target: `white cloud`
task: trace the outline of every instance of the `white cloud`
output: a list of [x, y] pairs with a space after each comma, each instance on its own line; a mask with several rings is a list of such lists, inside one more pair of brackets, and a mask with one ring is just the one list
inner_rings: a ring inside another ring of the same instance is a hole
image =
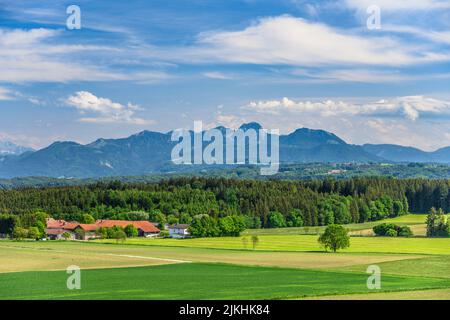
[[203, 73], [204, 76], [208, 78], [214, 79], [225, 80], [233, 80], [234, 78], [232, 75], [226, 74], [222, 72], [212, 71], [211, 72], [207, 72]]
[[342, 69], [330, 70], [310, 71], [301, 69], [297, 69], [290, 72], [294, 75], [299, 77], [306, 82], [318, 83], [341, 82], [343, 81], [348, 82], [375, 83], [379, 83], [396, 82], [414, 80], [421, 80], [425, 78], [425, 76], [413, 76], [401, 74], [400, 72], [394, 71], [387, 71], [364, 69]]
[[14, 97], [15, 93], [10, 90], [6, 88], [0, 87], [0, 100], [12, 100], [16, 97]]
[[81, 81], [106, 81], [129, 80], [149, 81], [167, 79], [169, 76], [163, 72], [155, 71], [124, 72], [111, 70], [108, 65], [100, 65], [85, 56], [89, 54], [98, 57], [113, 53], [115, 56], [128, 55], [127, 50], [108, 46], [73, 44], [63, 44], [60, 40], [65, 31], [40, 28], [26, 30], [22, 29], [0, 29], [0, 81], [7, 82], [58, 82]]
[[450, 44], [450, 31], [439, 31], [420, 28], [413, 26], [404, 25], [400, 25], [385, 24], [383, 27], [383, 31], [393, 32], [398, 33], [409, 34], [438, 43], [446, 44]]
[[38, 98], [32, 97], [28, 97], [27, 101], [28, 100], [31, 104], [38, 106], [45, 106], [46, 104], [46, 102], [45, 101]]
[[450, 3], [446, 0], [344, 0], [345, 5], [351, 8], [365, 11], [369, 6], [374, 5], [380, 6], [381, 10], [394, 11], [400, 11], [423, 10], [430, 10], [450, 8]]
[[345, 102], [335, 99], [321, 102], [295, 101], [287, 98], [279, 100], [256, 101], [234, 112], [230, 110], [227, 114], [222, 110], [216, 114], [214, 125], [225, 124], [235, 127], [244, 122], [257, 121], [266, 129], [278, 129], [283, 134], [288, 134], [298, 128], [322, 129], [336, 134], [347, 142], [352, 144], [379, 143], [397, 144], [416, 147], [429, 151], [450, 145], [450, 132], [449, 128], [450, 116], [450, 102], [419, 96], [411, 96], [386, 99], [379, 99], [372, 103], [363, 101], [359, 98], [347, 98]]
[[[257, 21], [252, 25], [240, 31], [228, 31], [208, 32], [200, 34], [195, 46], [180, 48], [168, 52], [164, 51], [159, 52], [158, 56], [198, 63], [210, 63], [215, 62], [232, 63], [300, 65], [374, 65], [397, 66], [450, 59], [447, 55], [441, 55], [437, 52], [430, 52], [402, 42], [396, 38], [375, 35], [374, 33], [370, 36], [366, 33], [359, 35], [319, 23], [310, 22], [303, 19], [285, 15], [283, 16], [263, 18]], [[152, 54], [159, 51], [155, 49]]]
[[260, 113], [273, 114], [279, 114], [285, 112], [290, 112], [313, 115], [324, 117], [347, 116], [372, 116], [395, 117], [404, 117], [412, 121], [417, 120], [421, 115], [434, 116], [450, 116], [450, 101], [446, 101], [422, 96], [406, 96], [390, 99], [385, 99], [369, 103], [352, 103], [341, 101], [328, 100], [315, 102], [313, 101], [295, 101], [285, 97], [280, 100], [253, 101], [243, 108]]
[[84, 91], [80, 91], [69, 97], [65, 100], [66, 104], [75, 108], [83, 114], [88, 113], [97, 114], [93, 117], [83, 117], [79, 119], [81, 122], [100, 123], [126, 123], [138, 125], [145, 125], [153, 123], [153, 121], [139, 118], [135, 116], [136, 111], [142, 110], [139, 106], [129, 103], [126, 105], [111, 101], [110, 99], [98, 97], [91, 93]]

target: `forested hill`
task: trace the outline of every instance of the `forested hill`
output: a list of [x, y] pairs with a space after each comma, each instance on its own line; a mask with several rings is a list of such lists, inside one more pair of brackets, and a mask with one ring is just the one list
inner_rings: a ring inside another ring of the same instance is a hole
[[246, 227], [274, 227], [278, 226], [321, 225], [332, 223], [341, 224], [374, 220], [400, 215], [409, 212], [427, 212], [432, 206], [450, 211], [450, 180], [434, 180], [414, 179], [400, 180], [388, 178], [357, 178], [337, 181], [328, 179], [320, 181], [272, 181], [238, 180], [218, 178], [179, 178], [156, 183], [128, 184], [117, 182], [99, 183], [83, 186], [36, 188], [0, 191], [0, 212], [4, 215], [19, 216], [24, 225], [33, 224], [34, 212], [43, 211], [56, 218], [81, 221], [85, 212], [97, 219], [129, 219], [139, 214], [146, 219], [159, 222], [179, 222], [188, 223], [200, 215], [207, 215], [214, 219], [232, 215], [245, 216]]
[[182, 172], [159, 173], [137, 176], [121, 176], [97, 178], [81, 179], [41, 177], [24, 177], [8, 179], [0, 179], [0, 189], [12, 189], [16, 188], [69, 186], [84, 185], [90, 184], [100, 181], [108, 182], [115, 181], [120, 181], [126, 183], [155, 183], [162, 180], [172, 178], [192, 177], [215, 178], [224, 178], [262, 180], [311, 180], [332, 178], [339, 180], [359, 177], [378, 176], [406, 179], [426, 178], [431, 179], [450, 179], [450, 166], [445, 164], [408, 163], [410, 164], [362, 163], [306, 163], [304, 164], [282, 164], [278, 173], [272, 176], [265, 176], [260, 174], [260, 168], [256, 166], [243, 165], [221, 168], [217, 168], [213, 166], [191, 166]]

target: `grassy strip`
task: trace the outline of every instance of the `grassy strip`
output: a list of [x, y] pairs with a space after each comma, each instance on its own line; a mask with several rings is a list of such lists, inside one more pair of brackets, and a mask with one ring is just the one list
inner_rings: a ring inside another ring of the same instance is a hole
[[[417, 225], [424, 224], [426, 219], [426, 214], [409, 214], [402, 216], [376, 221], [361, 223], [355, 223], [344, 225], [350, 232], [354, 232], [369, 229], [371, 229], [375, 226], [382, 223], [394, 223], [401, 226], [405, 225], [412, 226]], [[326, 226], [318, 226], [316, 227], [298, 227], [284, 228], [262, 229], [248, 229], [243, 232], [243, 235], [306, 235], [308, 234], [313, 235], [322, 233]]]
[[[81, 290], [67, 290], [66, 285], [67, 275], [64, 271], [7, 273], [0, 275], [0, 299], [284, 299], [310, 296], [361, 293], [369, 293], [366, 286], [367, 274], [361, 273], [348, 273], [312, 270], [243, 266], [216, 264], [191, 263], [193, 264], [177, 264], [146, 267], [83, 270], [81, 276]], [[445, 288], [450, 286], [448, 279], [394, 276], [383, 276], [382, 291], [400, 291], [439, 288]]]
[[[350, 248], [343, 250], [342, 252], [374, 253], [425, 254], [450, 255], [450, 238], [404, 238], [374, 237], [352, 237]], [[170, 239], [151, 239], [141, 238], [127, 239], [125, 244], [183, 247], [206, 248], [224, 249], [251, 250], [251, 240], [247, 236], [247, 247], [242, 237], [223, 237], [221, 238]], [[255, 250], [284, 251], [315, 252], [322, 252], [324, 251], [317, 241], [317, 236], [309, 235], [293, 235], [275, 236], [261, 235]], [[115, 240], [94, 240], [99, 243], [115, 243]]]

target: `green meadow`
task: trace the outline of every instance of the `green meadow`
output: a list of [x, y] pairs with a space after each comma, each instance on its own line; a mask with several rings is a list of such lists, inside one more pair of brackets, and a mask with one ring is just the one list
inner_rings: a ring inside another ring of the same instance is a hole
[[[405, 238], [367, 237], [352, 237], [350, 247], [341, 251], [351, 253], [394, 253], [427, 254], [450, 254], [450, 238]], [[126, 244], [157, 246], [191, 247], [198, 248], [231, 249], [240, 250], [253, 250], [250, 237], [247, 237], [247, 241], [243, 240], [244, 237], [223, 237], [221, 238], [172, 239], [147, 239], [143, 238], [127, 239]], [[316, 235], [261, 235], [255, 250], [278, 251], [293, 251], [306, 252], [323, 251], [323, 248], [318, 243]], [[98, 242], [109, 243], [115, 243], [115, 240], [102, 240]]]
[[[302, 235], [308, 234], [313, 235], [319, 234], [325, 230], [325, 226], [320, 226], [316, 227], [297, 227], [285, 228], [263, 229], [249, 229], [242, 233], [243, 236], [248, 235]], [[381, 222], [394, 223], [401, 226], [406, 225], [410, 226], [410, 227], [422, 225], [425, 226], [426, 214], [409, 214], [393, 218], [385, 219]], [[364, 230], [371, 229], [375, 226], [381, 223], [380, 221], [370, 221], [372, 222], [358, 223], [354, 223], [345, 225], [347, 229], [351, 232], [356, 232]]]
[[[316, 235], [291, 232], [300, 228], [256, 230], [247, 231], [240, 237], [185, 239], [156, 239], [132, 238], [120, 243], [110, 240], [80, 241], [0, 241], [0, 299], [305, 299], [450, 299], [450, 238], [394, 238], [367, 236], [352, 236], [350, 248], [337, 253], [325, 252], [318, 244]], [[67, 274], [65, 270], [70, 264], [81, 267], [81, 290], [68, 290], [66, 286]], [[380, 267], [382, 275], [381, 290], [367, 290], [367, 267], [374, 264]], [[423, 226], [424, 215], [409, 215], [388, 220], [395, 223], [413, 226]], [[250, 237], [257, 234], [259, 240], [254, 249]], [[362, 230], [372, 227], [374, 223], [360, 225]], [[357, 230], [351, 225], [346, 225], [349, 230]]]
[[[82, 288], [78, 290], [67, 290], [66, 285], [67, 274], [63, 271], [10, 273], [0, 275], [0, 299], [7, 299], [284, 299], [326, 295], [358, 293], [367, 293], [366, 275], [362, 273], [354, 273], [278, 268], [241, 266], [217, 264], [185, 263], [147, 267], [119, 268], [86, 270], [82, 272]], [[450, 284], [447, 279], [395, 276], [385, 276], [383, 280], [383, 292], [443, 288]]]

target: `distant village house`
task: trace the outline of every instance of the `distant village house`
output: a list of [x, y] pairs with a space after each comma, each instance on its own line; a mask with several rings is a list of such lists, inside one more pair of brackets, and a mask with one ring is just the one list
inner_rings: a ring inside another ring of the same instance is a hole
[[[63, 220], [57, 220], [50, 218], [47, 221], [46, 232], [50, 240], [58, 240], [63, 239], [68, 236], [68, 239], [75, 240], [73, 239], [86, 240], [98, 238], [97, 231], [100, 227], [107, 228], [118, 226], [124, 228], [128, 225], [132, 225], [136, 227], [139, 237], [157, 237], [161, 231], [151, 223], [147, 221], [137, 221], [115, 220], [98, 220], [92, 224], [83, 224], [75, 222], [67, 222]], [[82, 232], [77, 232], [77, 230], [82, 230]]]
[[172, 238], [185, 238], [189, 236], [188, 227], [190, 226], [187, 224], [175, 224], [173, 225], [169, 225], [168, 228], [169, 232], [169, 236]]

